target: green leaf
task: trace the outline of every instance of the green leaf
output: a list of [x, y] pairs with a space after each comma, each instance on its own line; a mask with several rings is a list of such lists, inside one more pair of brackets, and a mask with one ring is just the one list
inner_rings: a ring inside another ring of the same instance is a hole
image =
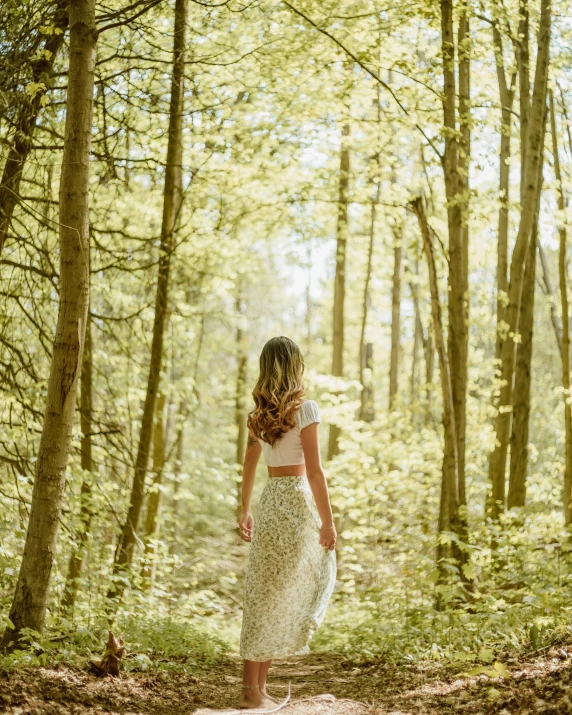
[[507, 669], [504, 664], [498, 661], [496, 661], [493, 665], [494, 670], [497, 672], [500, 677], [506, 678], [511, 677], [510, 673]]
[[483, 648], [479, 650], [478, 655], [478, 659], [486, 663], [491, 663], [494, 659], [494, 653], [491, 649]]
[[466, 578], [470, 580], [474, 579], [476, 575], [476, 571], [474, 566], [469, 562], [463, 565], [462, 569], [464, 574]]

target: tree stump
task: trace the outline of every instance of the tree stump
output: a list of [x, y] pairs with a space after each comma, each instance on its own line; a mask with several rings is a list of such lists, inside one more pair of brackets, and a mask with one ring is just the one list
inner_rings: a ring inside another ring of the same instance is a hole
[[103, 658], [99, 661], [92, 660], [90, 663], [90, 671], [100, 677], [106, 676], [119, 677], [119, 672], [120, 662], [125, 650], [124, 642], [120, 638], [116, 638], [110, 630], [109, 635], [105, 648]]

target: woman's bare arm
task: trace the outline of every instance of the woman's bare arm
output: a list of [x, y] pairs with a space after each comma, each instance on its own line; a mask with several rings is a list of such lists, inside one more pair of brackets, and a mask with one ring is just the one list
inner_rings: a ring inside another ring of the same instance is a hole
[[251, 513], [251, 500], [256, 474], [256, 470], [262, 451], [260, 443], [249, 430], [243, 466], [241, 490], [242, 500], [241, 504], [240, 533], [241, 538], [246, 541], [250, 541], [251, 539], [254, 520]]
[[320, 543], [328, 548], [333, 549], [336, 539], [336, 534], [325, 474], [321, 462], [319, 443], [319, 423], [312, 423], [301, 430], [300, 434], [305, 461], [308, 481], [314, 497], [322, 525], [320, 532]]

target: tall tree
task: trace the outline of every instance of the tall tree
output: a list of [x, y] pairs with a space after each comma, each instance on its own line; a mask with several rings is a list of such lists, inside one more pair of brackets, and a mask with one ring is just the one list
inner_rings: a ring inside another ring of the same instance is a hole
[[[449, 243], [448, 302], [448, 349], [455, 427], [454, 431], [456, 442], [458, 513], [450, 516], [451, 523], [456, 524], [462, 541], [467, 542], [465, 478], [465, 448], [468, 326], [468, 216], [469, 194], [470, 130], [470, 61], [471, 43], [469, 17], [470, 9], [465, 2], [460, 3], [456, 43], [455, 44], [453, 0], [441, 0], [441, 53], [443, 77], [443, 126], [445, 147], [442, 159], [447, 203], [447, 219]], [[466, 551], [458, 548], [456, 541], [452, 548], [460, 562], [466, 561]], [[456, 85], [456, 67], [458, 78], [458, 97]]]
[[392, 298], [391, 302], [392, 306], [391, 329], [390, 359], [389, 382], [389, 409], [391, 410], [395, 405], [395, 401], [398, 393], [399, 375], [399, 367], [401, 344], [401, 298], [402, 266], [403, 244], [403, 235], [402, 226], [395, 225], [393, 232], [393, 255]]
[[[521, 338], [517, 346], [511, 431], [509, 478], [507, 501], [508, 509], [525, 506], [528, 456], [532, 353], [533, 347], [533, 335], [537, 253], [538, 243], [538, 227], [542, 182], [543, 154], [541, 154], [539, 169], [539, 186], [535, 216], [524, 274], [519, 329]], [[544, 148], [544, 137], [541, 144]]]
[[90, 249], [88, 192], [93, 108], [95, 53], [97, 37], [94, 0], [71, 0], [69, 7], [70, 49], [64, 144], [60, 184], [59, 207], [60, 286], [58, 315], [42, 432], [39, 448], [25, 547], [15, 592], [9, 615], [11, 624], [4, 633], [1, 646], [7, 649], [17, 642], [23, 627], [41, 631], [44, 625], [51, 572], [56, 545], [75, 411], [77, 383], [81, 367], [89, 298]]
[[62, 610], [66, 613], [72, 613], [77, 595], [84, 557], [89, 535], [93, 514], [92, 492], [93, 478], [92, 436], [93, 428], [92, 418], [93, 400], [92, 323], [88, 313], [80, 383], [81, 464], [83, 475], [80, 493], [80, 509], [75, 543], [72, 548], [68, 564], [68, 568], [62, 601]]
[[[236, 301], [236, 311], [239, 322], [236, 331], [237, 366], [235, 404], [236, 446], [236, 464], [241, 466], [243, 464], [246, 445], [247, 427], [246, 394], [245, 396], [247, 373], [248, 356], [246, 346], [246, 335], [241, 321], [244, 317], [244, 306], [239, 286]], [[241, 479], [237, 479], [237, 518], [239, 520], [242, 506]]]
[[[569, 526], [572, 522], [572, 409], [570, 403], [570, 338], [569, 305], [567, 286], [567, 232], [565, 224], [561, 220], [558, 227], [559, 237], [559, 261], [558, 259], [562, 321], [561, 357], [565, 430], [565, 460], [563, 494], [564, 520], [565, 526]], [[549, 93], [550, 109], [550, 121], [552, 141], [552, 150], [556, 183], [558, 208], [563, 217], [567, 207], [567, 203], [563, 188], [559, 154], [558, 139], [553, 93], [551, 89]]]
[[[373, 188], [371, 198], [368, 244], [367, 254], [366, 273], [364, 284], [362, 307], [362, 318], [360, 331], [359, 374], [359, 381], [362, 386], [360, 412], [360, 420], [371, 422], [374, 416], [372, 371], [373, 367], [373, 344], [366, 341], [366, 331], [371, 298], [370, 291], [376, 223], [377, 207], [380, 197], [380, 189], [381, 179], [380, 174], [381, 152], [377, 152], [372, 162], [373, 170], [371, 179]], [[378, 108], [378, 118], [380, 113]]]
[[[438, 358], [443, 404], [444, 445], [438, 529], [439, 534], [446, 532], [462, 533], [459, 511], [460, 502], [459, 491], [459, 480], [456, 429], [450, 362], [444, 332], [436, 262], [430, 229], [422, 197], [416, 197], [410, 204], [417, 217], [423, 242], [423, 249], [427, 260], [432, 313], [435, 342]], [[441, 581], [445, 581], [447, 572], [445, 560], [449, 553], [446, 541], [442, 538], [438, 540], [436, 557]]]
[[153, 427], [154, 414], [163, 358], [163, 340], [168, 311], [168, 299], [172, 253], [174, 249], [174, 234], [183, 198], [182, 171], [183, 127], [187, 0], [176, 0], [174, 23], [173, 57], [167, 153], [163, 199], [163, 212], [159, 256], [159, 265], [156, 289], [155, 309], [149, 371], [131, 493], [127, 516], [123, 526], [115, 557], [113, 573], [114, 579], [108, 593], [109, 598], [120, 598], [125, 586], [125, 579], [117, 576], [130, 567], [143, 502]]
[[157, 397], [153, 435], [153, 469], [154, 477], [151, 489], [149, 490], [143, 542], [144, 546], [144, 562], [141, 574], [142, 582], [145, 587], [152, 585], [155, 576], [156, 558], [156, 541], [159, 529], [159, 516], [162, 494], [162, 484], [165, 462], [166, 449], [165, 444], [166, 439], [165, 420], [165, 395], [161, 392]]
[[500, 145], [499, 156], [499, 203], [497, 237], [497, 302], [496, 319], [497, 331], [495, 349], [496, 366], [500, 366], [505, 320], [505, 314], [508, 289], [508, 245], [510, 190], [510, 173], [511, 139], [513, 107], [516, 85], [516, 70], [512, 71], [508, 82], [505, 66], [503, 42], [499, 18], [494, 18], [492, 22], [492, 28], [501, 111]]
[[[349, 123], [345, 123], [342, 129], [342, 139], [340, 149], [340, 161], [338, 195], [338, 207], [336, 231], [336, 253], [335, 257], [336, 265], [334, 282], [333, 329], [332, 376], [343, 377], [343, 364], [345, 313], [346, 259], [348, 232], [349, 173], [350, 169], [350, 155], [348, 138], [350, 131]], [[338, 441], [340, 434], [340, 428], [333, 423], [329, 428], [328, 459], [332, 458], [339, 453]]]
[[[506, 315], [507, 335], [503, 342], [501, 355], [502, 365], [500, 397], [498, 403], [498, 411], [494, 424], [496, 440], [489, 462], [489, 477], [492, 489], [490, 511], [494, 519], [504, 510], [506, 497], [506, 460], [510, 436], [515, 372], [516, 350], [520, 327], [521, 308], [525, 266], [533, 231], [540, 181], [539, 169], [542, 152], [544, 116], [547, 88], [551, 19], [551, 0], [542, 0], [537, 45], [537, 56], [533, 91], [529, 115], [525, 101], [525, 117], [521, 117], [521, 140], [524, 144], [523, 155], [526, 159], [522, 168], [521, 191], [521, 213], [519, 227], [511, 259], [510, 278]], [[526, 32], [528, 27], [528, 15], [526, 3], [521, 3], [521, 28]], [[521, 47], [519, 54], [519, 66], [526, 68], [528, 64], [526, 47]], [[519, 72], [520, 92], [527, 96], [526, 72]], [[526, 131], [522, 126], [524, 121]]]

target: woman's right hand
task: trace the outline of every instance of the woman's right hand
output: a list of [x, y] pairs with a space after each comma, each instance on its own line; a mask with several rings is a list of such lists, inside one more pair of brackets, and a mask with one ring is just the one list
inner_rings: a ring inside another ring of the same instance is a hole
[[247, 542], [251, 542], [254, 523], [254, 518], [250, 512], [243, 512], [240, 519], [239, 524], [239, 534], [241, 539]]
[[320, 531], [319, 541], [320, 545], [329, 550], [334, 550], [336, 545], [337, 534], [335, 526], [327, 528], [321, 526]]

